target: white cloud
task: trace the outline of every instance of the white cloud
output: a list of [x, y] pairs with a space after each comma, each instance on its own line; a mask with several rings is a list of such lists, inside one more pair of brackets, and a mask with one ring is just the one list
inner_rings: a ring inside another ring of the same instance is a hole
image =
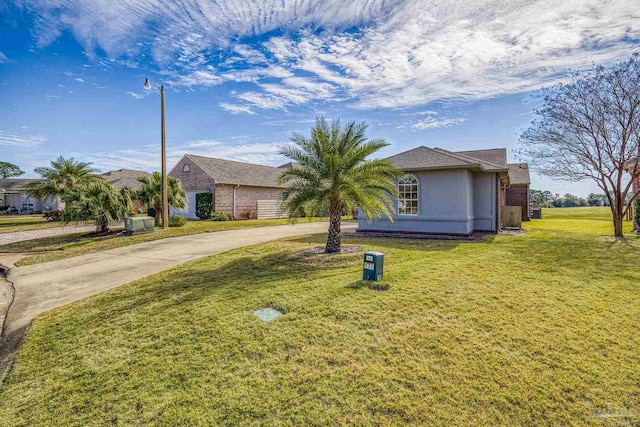
[[430, 116], [411, 125], [411, 128], [424, 130], [425, 129], [448, 128], [466, 121], [466, 119], [460, 117], [450, 118], [446, 117], [440, 118], [434, 116]]
[[80, 82], [80, 83], [84, 83], [85, 81], [84, 79], [80, 78], [74, 78], [74, 80]]
[[235, 115], [241, 114], [245, 114], [254, 115], [256, 114], [250, 107], [246, 105], [242, 105], [225, 103], [220, 103], [219, 106], [228, 112]]
[[[625, 58], [640, 36], [640, 10], [632, 0], [567, 0], [560, 2], [553, 0], [351, 0], [300, 1], [246, 0], [201, 0], [181, 3], [180, 7], [164, 0], [122, 0], [117, 2], [88, 0], [22, 0], [28, 9], [39, 15], [37, 36], [40, 46], [46, 46], [68, 29], [89, 53], [101, 48], [115, 61], [132, 61], [150, 54], [177, 85], [189, 88], [215, 86], [230, 80], [255, 85], [235, 95], [242, 105], [252, 111], [256, 108], [286, 110], [289, 105], [346, 100], [355, 108], [403, 108], [419, 106], [438, 100], [473, 100], [532, 90], [557, 79], [569, 69], [582, 69], [596, 62], [607, 62]], [[237, 41], [246, 36], [264, 35], [279, 28], [285, 33], [251, 46]], [[358, 26], [360, 31], [342, 32]]]
[[[20, 149], [31, 148], [40, 145], [48, 140], [44, 135], [22, 135], [1, 131], [0, 132], [0, 147], [7, 148], [16, 149]], [[24, 130], [26, 128], [23, 126]]]
[[[193, 154], [266, 165], [278, 165], [286, 161], [278, 153], [278, 148], [284, 141], [268, 143], [256, 142], [229, 142], [210, 140], [195, 140], [178, 143], [169, 143], [167, 147], [167, 165], [169, 170], [177, 163], [184, 154]], [[93, 166], [102, 172], [124, 168], [151, 171], [160, 169], [160, 149], [159, 145], [150, 144], [138, 149], [123, 149], [106, 152], [86, 153], [75, 152], [68, 155], [77, 159], [92, 162]]]
[[144, 97], [146, 95], [142, 95], [131, 91], [127, 91], [124, 93], [134, 98], [135, 99], [140, 99]]
[[0, 64], [14, 62], [8, 58], [3, 52], [0, 52]]

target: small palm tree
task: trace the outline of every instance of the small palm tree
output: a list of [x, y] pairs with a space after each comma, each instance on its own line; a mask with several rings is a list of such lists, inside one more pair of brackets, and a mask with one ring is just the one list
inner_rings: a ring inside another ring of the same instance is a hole
[[[155, 219], [156, 225], [161, 224], [162, 216], [162, 176], [159, 172], [155, 172], [150, 176], [138, 178], [138, 181], [142, 184], [140, 189], [136, 192], [135, 197], [141, 203], [146, 206], [154, 208], [155, 214]], [[185, 201], [186, 193], [177, 179], [169, 176], [167, 179], [168, 201], [170, 206], [179, 209], [186, 209], [187, 205]]]
[[32, 197], [43, 199], [47, 197], [63, 196], [69, 193], [72, 189], [102, 179], [93, 173], [97, 171], [90, 167], [91, 163], [75, 161], [74, 158], [65, 159], [61, 156], [51, 162], [51, 167], [40, 167], [35, 169], [35, 172], [41, 175], [42, 180], [29, 182], [26, 187], [28, 194]]
[[368, 157], [389, 144], [381, 139], [366, 141], [365, 132], [368, 127], [366, 123], [350, 122], [343, 128], [337, 118], [329, 124], [323, 117], [317, 117], [309, 138], [297, 133], [292, 134], [290, 139], [295, 144], [282, 147], [280, 153], [298, 163], [300, 165], [285, 170], [279, 179], [286, 187], [282, 195], [283, 204], [291, 220], [295, 219], [305, 207], [315, 213], [328, 212], [330, 221], [325, 253], [339, 253], [341, 249], [340, 229], [343, 210], [350, 211], [355, 205], [365, 214], [368, 220], [385, 215], [391, 220], [394, 209], [391, 197], [395, 197], [397, 191], [394, 179], [401, 173], [388, 161], [379, 159], [367, 160]]
[[109, 183], [105, 181], [99, 180], [72, 188], [63, 198], [66, 203], [66, 207], [62, 214], [61, 218], [64, 222], [79, 221], [94, 221], [96, 226], [96, 233], [107, 233], [112, 223], [118, 222], [123, 220], [131, 209], [132, 203], [127, 190], [118, 191]]

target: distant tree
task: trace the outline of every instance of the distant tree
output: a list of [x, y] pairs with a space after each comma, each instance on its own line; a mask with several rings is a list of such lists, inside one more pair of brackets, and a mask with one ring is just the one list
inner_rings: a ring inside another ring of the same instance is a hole
[[[154, 208], [155, 214], [155, 222], [157, 226], [162, 223], [162, 176], [159, 172], [155, 172], [150, 176], [146, 176], [137, 179], [142, 184], [139, 190], [135, 193], [134, 198], [140, 201], [143, 205]], [[169, 206], [179, 209], [187, 209], [187, 204], [185, 201], [186, 193], [182, 187], [179, 180], [168, 175], [167, 180], [168, 200]]]
[[593, 179], [603, 191], [610, 204], [613, 218], [615, 237], [623, 236], [623, 220], [628, 208], [627, 197], [631, 191], [633, 200], [638, 194], [632, 194], [631, 183], [633, 178], [640, 175], [640, 162], [633, 162], [640, 154], [640, 57], [636, 54], [625, 61], [608, 68], [601, 66], [583, 74], [574, 74], [569, 82], [541, 90], [538, 94], [543, 106], [535, 110], [537, 117], [521, 135], [522, 153], [539, 173], [553, 178], [574, 181]]
[[43, 199], [47, 197], [64, 196], [76, 188], [102, 179], [98, 176], [93, 174], [97, 171], [90, 167], [91, 163], [82, 162], [76, 161], [72, 158], [66, 159], [61, 156], [51, 162], [51, 167], [40, 167], [35, 169], [35, 172], [41, 175], [42, 180], [29, 182], [26, 186], [28, 194], [32, 197]]
[[66, 205], [61, 217], [62, 221], [66, 222], [79, 221], [93, 221], [96, 226], [96, 232], [101, 234], [109, 232], [111, 224], [121, 221], [125, 218], [132, 205], [128, 190], [124, 189], [119, 192], [108, 182], [100, 180], [96, 180], [74, 187], [62, 197]]
[[604, 194], [600, 194], [590, 193], [587, 197], [587, 201], [589, 206], [606, 206], [606, 197]]
[[23, 171], [16, 165], [8, 162], [0, 161], [0, 178], [5, 179], [13, 177], [17, 177], [22, 175], [26, 172]]
[[390, 144], [380, 139], [367, 141], [365, 134], [368, 125], [364, 123], [349, 122], [343, 127], [337, 118], [329, 123], [322, 117], [317, 117], [309, 138], [295, 132], [291, 137], [292, 145], [282, 147], [281, 154], [297, 162], [299, 166], [284, 170], [279, 180], [286, 186], [282, 198], [290, 217], [293, 221], [305, 207], [310, 207], [312, 212], [328, 211], [330, 222], [326, 244], [325, 253], [339, 253], [341, 249], [340, 226], [343, 211], [350, 212], [353, 206], [357, 206], [368, 219], [385, 215], [390, 219], [393, 211], [393, 199], [397, 194], [397, 188], [394, 179], [401, 173], [387, 160], [367, 158]]

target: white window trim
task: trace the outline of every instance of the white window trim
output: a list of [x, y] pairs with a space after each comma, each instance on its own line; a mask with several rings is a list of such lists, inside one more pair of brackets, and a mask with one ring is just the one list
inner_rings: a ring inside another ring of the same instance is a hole
[[[398, 190], [397, 207], [397, 211], [399, 216], [406, 216], [415, 217], [419, 215], [420, 211], [420, 185], [419, 180], [417, 176], [412, 174], [404, 174], [398, 181]], [[400, 213], [400, 180], [406, 176], [410, 176], [414, 178], [416, 182], [417, 196], [416, 203], [417, 201], [417, 213]]]

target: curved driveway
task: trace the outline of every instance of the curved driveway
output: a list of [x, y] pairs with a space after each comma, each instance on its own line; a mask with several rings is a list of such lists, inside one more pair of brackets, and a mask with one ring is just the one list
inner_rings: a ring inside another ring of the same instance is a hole
[[[15, 294], [4, 324], [4, 332], [0, 340], [0, 385], [8, 373], [31, 322], [38, 314], [102, 292], [173, 267], [194, 259], [280, 238], [327, 232], [328, 222], [317, 222], [278, 226], [215, 232], [171, 238], [128, 246], [96, 253], [39, 264], [11, 269], [8, 279], [13, 283]], [[344, 223], [343, 230], [355, 229], [355, 223]]]
[[[12, 269], [9, 278], [15, 289], [14, 301], [8, 313], [5, 326], [5, 335], [28, 325], [35, 316], [41, 313], [167, 269], [194, 259], [272, 240], [286, 237], [325, 232], [328, 227], [328, 222], [318, 222], [268, 227], [254, 228], [207, 233], [163, 239], [55, 261]], [[355, 223], [343, 223], [343, 229], [347, 230], [355, 228]]]

